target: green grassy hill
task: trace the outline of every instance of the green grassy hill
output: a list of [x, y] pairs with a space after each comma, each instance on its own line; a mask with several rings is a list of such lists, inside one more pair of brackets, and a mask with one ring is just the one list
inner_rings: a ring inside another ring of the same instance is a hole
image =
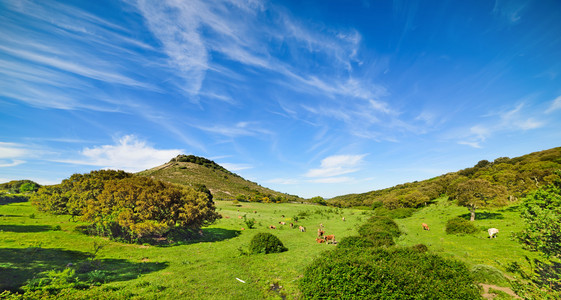
[[163, 165], [137, 173], [137, 175], [150, 177], [171, 183], [189, 186], [205, 185], [211, 192], [215, 200], [230, 200], [240, 198], [240, 199], [261, 201], [266, 202], [276, 202], [303, 201], [298, 196], [290, 195], [275, 191], [261, 186], [254, 182], [249, 181], [229, 171], [212, 161], [204, 158], [191, 155], [180, 155], [169, 162]]
[[375, 202], [381, 202], [388, 208], [411, 207], [421, 207], [442, 195], [453, 196], [455, 185], [470, 179], [483, 179], [488, 181], [493, 185], [504, 187], [506, 191], [502, 197], [508, 198], [510, 202], [515, 202], [537, 188], [552, 183], [560, 177], [554, 172], [561, 169], [561, 147], [532, 153], [514, 158], [503, 157], [497, 158], [493, 161], [481, 160], [475, 166], [422, 181], [401, 184], [385, 189], [358, 194], [351, 194], [335, 197], [328, 200], [331, 205], [343, 207], [358, 206], [370, 206]]

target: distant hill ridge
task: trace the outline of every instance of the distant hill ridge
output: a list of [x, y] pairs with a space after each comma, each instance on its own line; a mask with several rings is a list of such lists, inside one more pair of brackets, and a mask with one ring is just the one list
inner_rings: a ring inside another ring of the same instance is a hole
[[136, 175], [145, 176], [180, 185], [191, 186], [205, 185], [211, 192], [216, 200], [232, 200], [268, 202], [278, 202], [303, 201], [300, 197], [279, 192], [263, 187], [256, 183], [245, 179], [238, 175], [226, 169], [213, 161], [206, 158], [193, 155], [179, 155], [165, 164], [138, 173]]
[[503, 196], [514, 202], [541, 186], [544, 186], [560, 179], [561, 173], [561, 146], [551, 149], [532, 153], [514, 158], [500, 157], [491, 162], [487, 160], [481, 160], [475, 166], [422, 181], [400, 184], [389, 188], [358, 194], [351, 194], [334, 197], [328, 200], [328, 204], [342, 207], [382, 205], [388, 208], [411, 207], [419, 207], [442, 195], [453, 197], [457, 185], [470, 179], [482, 179], [488, 181], [493, 185], [504, 186], [507, 194]]

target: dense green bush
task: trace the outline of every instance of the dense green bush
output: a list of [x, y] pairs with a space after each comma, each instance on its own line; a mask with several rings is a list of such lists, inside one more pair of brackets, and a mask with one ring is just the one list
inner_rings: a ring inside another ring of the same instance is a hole
[[326, 252], [316, 259], [305, 271], [304, 277], [299, 281], [299, 286], [304, 298], [325, 299], [470, 299], [480, 299], [479, 289], [474, 283], [474, 279], [465, 265], [458, 261], [445, 259], [433, 254], [424, 253], [404, 248], [358, 248], [356, 249], [342, 249]]
[[460, 217], [456, 217], [451, 219], [447, 221], [446, 226], [446, 233], [449, 234], [472, 234], [478, 231], [477, 227], [474, 226], [472, 222], [467, 220]]
[[268, 233], [258, 233], [251, 240], [249, 248], [249, 252], [253, 254], [263, 253], [267, 254], [272, 253], [278, 253], [283, 252], [288, 250], [279, 239], [275, 235]]
[[29, 180], [14, 180], [12, 181], [0, 184], [0, 190], [3, 190], [13, 194], [34, 192], [38, 190], [40, 188], [39, 184], [33, 181]]
[[129, 241], [143, 241], [147, 239], [164, 237], [171, 230], [182, 229], [197, 230], [202, 226], [211, 223], [220, 217], [215, 211], [214, 202], [208, 199], [207, 193], [197, 191], [191, 188], [182, 189], [170, 184], [144, 177], [133, 177], [120, 180], [112, 180], [107, 182], [103, 190], [96, 199], [88, 200], [81, 219], [92, 223], [99, 235], [103, 235], [122, 238]]
[[5, 192], [0, 192], [0, 205], [8, 204], [13, 203], [23, 202], [27, 202], [29, 200], [29, 196], [28, 195], [24, 195], [18, 194], [18, 195], [3, 193]]
[[80, 216], [87, 205], [88, 201], [94, 200], [103, 190], [107, 182], [111, 180], [128, 178], [134, 175], [123, 171], [109, 170], [99, 170], [84, 174], [74, 174], [69, 178], [62, 181], [61, 184], [41, 187], [36, 193], [31, 196], [30, 200], [39, 210], [55, 214], [70, 214], [74, 216]]
[[373, 216], [368, 219], [366, 223], [359, 228], [359, 234], [366, 237], [376, 232], [386, 232], [392, 237], [400, 237], [401, 232], [398, 226], [393, 219], [386, 216]]

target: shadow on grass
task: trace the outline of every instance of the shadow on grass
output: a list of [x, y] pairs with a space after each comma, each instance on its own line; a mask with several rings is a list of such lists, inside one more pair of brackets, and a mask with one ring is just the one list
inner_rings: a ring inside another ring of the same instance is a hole
[[240, 230], [234, 230], [219, 228], [205, 228], [201, 229], [202, 235], [198, 234], [187, 237], [173, 239], [177, 242], [169, 244], [165, 244], [159, 245], [164, 247], [178, 245], [186, 245], [198, 243], [209, 242], [214, 242], [226, 240], [239, 236], [241, 232]]
[[18, 203], [25, 202], [29, 201], [29, 196], [25, 195], [20, 195], [2, 194], [4, 195], [0, 195], [0, 205], [4, 205], [14, 203]]
[[504, 209], [498, 210], [501, 212], [517, 212], [521, 210], [521, 209], [520, 205], [514, 205], [516, 206], [511, 206]]
[[[498, 219], [504, 219], [504, 217], [501, 213], [485, 212], [476, 212], [475, 216], [475, 220], [479, 220]], [[458, 216], [467, 220], [470, 220], [471, 215], [469, 213], [465, 214]]]
[[107, 275], [106, 282], [121, 281], [131, 280], [136, 278], [141, 274], [148, 273], [164, 269], [169, 265], [167, 263], [147, 262], [133, 262], [123, 259], [104, 259], [96, 260], [92, 264], [90, 260], [91, 255], [87, 252], [84, 252], [52, 248], [29, 247], [31, 248], [0, 248], [0, 292], [4, 290], [16, 291], [29, 280], [41, 272], [55, 269], [63, 270], [70, 262], [78, 275], [82, 272], [84, 278], [86, 272], [92, 271], [95, 269], [105, 271]]
[[47, 225], [0, 225], [0, 231], [6, 231], [20, 233], [24, 233], [43, 232], [52, 230], [52, 227]]

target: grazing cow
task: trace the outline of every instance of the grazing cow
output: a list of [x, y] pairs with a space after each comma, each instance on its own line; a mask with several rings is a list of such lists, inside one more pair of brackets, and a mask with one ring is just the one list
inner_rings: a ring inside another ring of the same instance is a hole
[[326, 244], [330, 244], [329, 243], [330, 240], [333, 245], [335, 242], [335, 236], [333, 235], [327, 235], [323, 238], [325, 238]]
[[254, 209], [253, 213], [257, 213], [256, 209], [255, 211]]
[[286, 225], [286, 223], [281, 221], [281, 222], [278, 223], [281, 225]]
[[305, 228], [306, 227], [300, 226], [299, 227], [300, 232], [305, 232], [306, 231]]
[[324, 239], [320, 238], [316, 238], [316, 242], [319, 243], [323, 243], [326, 241]]
[[276, 226], [271, 225], [270, 224], [269, 229], [276, 229]]
[[294, 226], [294, 224], [292, 223], [290, 223], [290, 227], [293, 228]]
[[319, 228], [318, 229], [318, 237], [322, 237], [324, 235], [325, 231], [324, 231]]
[[242, 231], [246, 229], [242, 227], [241, 229]]
[[242, 219], [242, 216], [238, 216], [239, 219]]
[[345, 221], [345, 217], [342, 217], [342, 221]]
[[488, 231], [490, 237], [488, 238], [496, 238], [496, 234], [499, 233], [499, 230], [495, 228], [492, 228], [488, 229]]
[[427, 225], [429, 224], [423, 223], [422, 222], [422, 227], [423, 229], [428, 231], [429, 230], [430, 230], [429, 226]]
[[324, 229], [322, 228], [324, 227], [322, 223], [319, 224], [320, 228]]

